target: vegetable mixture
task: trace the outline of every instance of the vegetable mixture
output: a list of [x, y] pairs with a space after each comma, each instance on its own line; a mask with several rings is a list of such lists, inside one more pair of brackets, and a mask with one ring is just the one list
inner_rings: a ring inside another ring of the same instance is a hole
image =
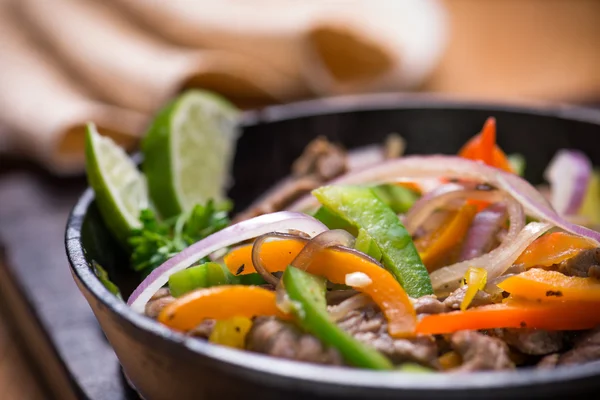
[[[184, 210], [180, 215], [165, 215], [151, 206], [140, 211], [139, 225], [130, 231], [127, 248], [131, 255], [131, 266], [143, 279], [126, 301], [132, 308], [173, 329], [212, 343], [304, 362], [381, 370], [397, 369], [418, 372], [496, 370], [526, 367], [550, 368], [600, 359], [600, 252], [600, 176], [583, 153], [569, 149], [558, 152], [545, 172], [549, 185], [536, 188], [521, 177], [526, 166], [522, 155], [507, 156], [496, 143], [496, 121], [489, 117], [482, 129], [454, 156], [404, 156], [397, 135], [365, 152], [349, 152], [321, 137], [311, 144], [296, 163], [291, 177], [230, 221], [231, 202], [213, 198]], [[119, 293], [101, 266], [94, 264], [103, 282], [115, 293]], [[147, 174], [148, 183], [159, 194], [160, 184]], [[147, 204], [161, 204], [155, 198]]]

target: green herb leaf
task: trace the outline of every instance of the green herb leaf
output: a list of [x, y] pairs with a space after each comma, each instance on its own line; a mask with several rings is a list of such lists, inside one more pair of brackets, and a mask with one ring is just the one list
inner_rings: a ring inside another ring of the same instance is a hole
[[[147, 274], [170, 258], [190, 245], [226, 227], [230, 223], [228, 212], [231, 208], [231, 202], [215, 204], [211, 199], [204, 205], [198, 204], [189, 212], [161, 222], [152, 210], [146, 209], [141, 211], [140, 216], [141, 228], [132, 230], [129, 242], [132, 248], [131, 265], [134, 270]], [[200, 264], [209, 260], [206, 258], [199, 261]]]

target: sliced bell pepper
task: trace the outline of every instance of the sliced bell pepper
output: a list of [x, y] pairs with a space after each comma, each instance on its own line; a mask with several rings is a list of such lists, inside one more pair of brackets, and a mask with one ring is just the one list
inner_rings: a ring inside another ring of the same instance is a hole
[[282, 318], [289, 318], [276, 307], [275, 292], [255, 286], [224, 285], [193, 291], [177, 299], [164, 308], [159, 315], [158, 321], [175, 330], [186, 331], [193, 329], [205, 319], [215, 319], [220, 320], [234, 317], [275, 316]]
[[177, 272], [169, 277], [169, 288], [172, 296], [179, 297], [191, 291], [201, 288], [224, 285], [259, 285], [267, 283], [259, 274], [249, 274], [237, 276], [230, 272], [226, 267], [214, 262], [208, 262]]
[[385, 184], [372, 187], [372, 191], [387, 205], [397, 214], [402, 214], [407, 212], [414, 204], [420, 196], [420, 190], [415, 188], [415, 184], [411, 182], [403, 182], [405, 183], [389, 184]]
[[368, 234], [364, 229], [360, 229], [355, 243], [355, 249], [363, 253], [368, 255], [377, 261], [381, 261], [382, 253], [378, 246], [375, 242]]
[[326, 289], [325, 281], [321, 278], [310, 274], [292, 266], [288, 266], [284, 273], [282, 278], [285, 290], [291, 301], [292, 312], [298, 322], [304, 329], [313, 334], [327, 345], [337, 349], [347, 362], [357, 367], [381, 370], [393, 369], [393, 365], [386, 357], [373, 348], [355, 339], [339, 327], [331, 320], [327, 310], [327, 304], [325, 295]]
[[252, 326], [252, 319], [245, 317], [234, 317], [229, 319], [216, 321], [215, 325], [209, 337], [209, 342], [235, 348], [243, 349], [245, 346], [245, 338]]
[[509, 293], [515, 298], [530, 300], [541, 302], [565, 302], [578, 301], [597, 302], [600, 306], [600, 281], [592, 278], [576, 277], [567, 276], [559, 272], [545, 270], [537, 268], [533, 268], [525, 272], [506, 279], [497, 286]]
[[514, 171], [506, 155], [496, 144], [496, 122], [494, 117], [488, 117], [480, 134], [476, 135], [463, 146], [459, 152], [459, 156], [469, 159], [483, 162], [488, 165], [513, 173]]
[[578, 213], [580, 216], [587, 217], [593, 224], [600, 225], [600, 170], [596, 168], [592, 173], [584, 199]]
[[530, 244], [516, 261], [514, 264], [525, 268], [540, 267], [548, 267], [573, 257], [583, 250], [595, 248], [595, 243], [586, 238], [563, 232], [554, 232], [554, 233], [543, 235]]
[[444, 334], [456, 332], [462, 330], [476, 330], [502, 328], [531, 328], [551, 330], [581, 330], [590, 329], [600, 325], [600, 313], [595, 312], [600, 306], [600, 302], [567, 302], [539, 303], [512, 299], [508, 299], [504, 303], [472, 308], [465, 311], [460, 311], [424, 316], [417, 324], [416, 334]]
[[478, 291], [484, 289], [487, 283], [487, 272], [484, 268], [480, 268], [470, 267], [467, 271], [465, 275], [465, 281], [468, 286], [463, 299], [459, 308], [463, 311], [467, 309], [477, 294]]
[[344, 219], [340, 217], [330, 210], [323, 206], [321, 206], [316, 212], [313, 217], [321, 222], [325, 225], [330, 229], [343, 229], [356, 236], [358, 234], [358, 230]]
[[449, 218], [430, 234], [416, 240], [415, 245], [419, 251], [422, 260], [430, 272], [434, 269], [435, 264], [443, 257], [464, 238], [476, 213], [476, 207], [466, 204], [457, 211], [451, 214]]
[[[371, 284], [354, 288], [368, 295], [380, 307], [388, 322], [388, 330], [391, 336], [396, 337], [411, 336], [416, 322], [416, 314], [411, 301], [406, 292], [388, 271], [356, 254], [332, 248], [328, 248], [315, 254], [307, 268], [307, 272], [324, 277], [336, 284], [346, 284], [346, 275], [357, 272], [363, 273], [370, 278]], [[271, 273], [283, 271], [293, 261], [303, 248], [305, 243], [299, 240], [289, 239], [284, 239], [264, 243], [261, 248], [260, 256], [266, 269]], [[256, 271], [252, 262], [252, 244], [232, 250], [224, 259], [225, 263], [230, 270], [237, 270], [240, 265], [244, 265], [244, 274]]]
[[375, 242], [381, 251], [383, 264], [393, 275], [411, 297], [417, 298], [424, 295], [433, 294], [433, 290], [428, 272], [420, 258], [411, 237], [393, 210], [378, 198], [369, 188], [356, 186], [324, 186], [313, 191], [312, 194], [318, 199], [321, 204], [359, 229], [364, 229]]

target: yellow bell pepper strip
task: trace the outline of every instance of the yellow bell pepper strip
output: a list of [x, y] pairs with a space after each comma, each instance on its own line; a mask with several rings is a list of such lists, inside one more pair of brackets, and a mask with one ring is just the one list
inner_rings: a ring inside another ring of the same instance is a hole
[[369, 188], [357, 186], [325, 186], [317, 189], [312, 192], [319, 202], [340, 217], [346, 220], [358, 229], [364, 229], [375, 242], [381, 251], [383, 264], [393, 275], [411, 297], [415, 298], [434, 293], [428, 272], [420, 258], [411, 236], [402, 224], [394, 211], [376, 196]]
[[326, 285], [324, 279], [301, 270], [292, 266], [288, 266], [283, 275], [282, 279], [284, 287], [291, 304], [291, 310], [300, 326], [314, 335], [327, 345], [337, 349], [345, 360], [350, 364], [360, 368], [366, 368], [380, 370], [388, 370], [393, 368], [392, 363], [384, 356], [375, 349], [359, 341], [335, 324], [331, 319], [327, 311], [326, 292]]
[[275, 292], [256, 286], [250, 286], [224, 285], [193, 291], [177, 299], [162, 310], [158, 317], [158, 321], [173, 329], [185, 332], [192, 329], [206, 319], [215, 319], [220, 320], [235, 317], [276, 316], [283, 318], [288, 317], [276, 307]]
[[449, 218], [430, 234], [422, 238], [415, 240], [415, 245], [419, 251], [422, 261], [426, 265], [429, 272], [433, 270], [436, 263], [443, 257], [447, 256], [449, 251], [458, 244], [465, 236], [476, 212], [476, 207], [466, 204], [457, 211], [451, 214]]
[[487, 283], [487, 271], [483, 268], [478, 268], [470, 267], [467, 271], [465, 275], [465, 281], [468, 286], [463, 299], [459, 308], [463, 311], [467, 310], [472, 301], [475, 297], [478, 291], [484, 289]]
[[563, 232], [554, 232], [554, 233], [543, 235], [530, 244], [516, 261], [514, 264], [528, 269], [534, 267], [548, 267], [559, 263], [573, 257], [583, 250], [591, 249], [596, 247], [594, 242], [586, 238]]
[[459, 152], [459, 156], [469, 159], [483, 162], [488, 165], [513, 173], [514, 171], [506, 155], [496, 144], [496, 122], [494, 117], [488, 117], [480, 134], [476, 135], [465, 144]]
[[567, 276], [559, 272], [545, 270], [537, 268], [533, 268], [525, 272], [508, 278], [501, 282], [498, 286], [515, 298], [543, 302], [596, 302], [600, 306], [600, 281], [594, 278], [574, 277]]
[[229, 319], [216, 321], [215, 325], [209, 337], [209, 342], [239, 349], [244, 349], [246, 336], [252, 326], [252, 319], [245, 317], [234, 317]]
[[600, 169], [594, 169], [591, 176], [586, 193], [578, 214], [589, 219], [592, 224], [600, 225]]
[[[354, 289], [369, 295], [374, 302], [379, 306], [388, 322], [388, 332], [393, 337], [400, 337], [411, 336], [416, 322], [416, 314], [410, 298], [391, 273], [357, 254], [332, 248], [328, 248], [315, 254], [306, 270], [309, 273], [327, 278], [331, 282], [335, 284], [346, 284], [346, 275], [353, 273], [360, 272], [369, 277], [371, 283]], [[284, 271], [300, 252], [304, 246], [303, 241], [291, 239], [284, 239], [264, 243], [261, 248], [260, 256], [267, 269], [270, 273]], [[251, 256], [252, 250], [252, 244], [232, 250], [224, 259], [225, 263], [231, 271], [235, 271], [244, 264], [244, 273], [250, 273], [255, 271]]]
[[456, 332], [462, 330], [476, 330], [502, 328], [531, 328], [551, 330], [581, 330], [590, 329], [600, 325], [600, 313], [595, 312], [600, 306], [600, 302], [567, 302], [539, 303], [512, 299], [508, 298], [504, 303], [472, 308], [465, 311], [461, 311], [425, 316], [417, 323], [416, 334], [444, 334]]

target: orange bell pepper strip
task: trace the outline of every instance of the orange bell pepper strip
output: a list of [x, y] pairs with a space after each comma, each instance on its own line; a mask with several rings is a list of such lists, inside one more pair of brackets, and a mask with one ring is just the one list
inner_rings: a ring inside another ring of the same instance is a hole
[[513, 298], [531, 300], [541, 302], [567, 302], [576, 301], [597, 302], [600, 306], [600, 281], [592, 278], [576, 277], [567, 276], [559, 272], [533, 268], [523, 273], [507, 278], [497, 286], [511, 294]]
[[435, 264], [443, 257], [464, 238], [476, 213], [476, 207], [468, 204], [466, 204], [457, 211], [452, 214], [444, 223], [430, 234], [424, 237], [415, 240], [415, 245], [419, 251], [422, 260], [430, 272], [434, 269]]
[[496, 145], [496, 122], [494, 117], [488, 117], [480, 134], [476, 135], [465, 144], [459, 152], [459, 156], [473, 160], [481, 161], [488, 165], [501, 169], [508, 172], [514, 173], [506, 154]]
[[[413, 336], [416, 322], [416, 313], [409, 297], [390, 272], [362, 257], [353, 253], [329, 248], [314, 255], [306, 271], [315, 275], [323, 276], [333, 283], [346, 284], [346, 275], [358, 272], [364, 273], [370, 279], [370, 283], [355, 289], [370, 296], [382, 311], [388, 323], [388, 332], [393, 337], [402, 337]], [[303, 242], [292, 239], [284, 239], [264, 243], [261, 249], [260, 256], [268, 272], [276, 272], [283, 271], [294, 259], [304, 246]], [[244, 264], [244, 273], [256, 272], [251, 258], [252, 244], [232, 250], [224, 259], [226, 265], [234, 274]]]
[[162, 310], [158, 317], [158, 321], [173, 329], [181, 331], [189, 331], [206, 319], [212, 319], [223, 320], [235, 317], [276, 316], [284, 319], [288, 317], [276, 307], [275, 292], [255, 286], [233, 285], [225, 285], [202, 289], [191, 292], [177, 299]]
[[581, 330], [590, 329], [600, 325], [600, 313], [595, 312], [600, 306], [600, 302], [558, 302], [541, 304], [534, 302], [509, 299], [504, 303], [473, 308], [468, 310], [425, 316], [417, 323], [416, 334], [444, 334], [456, 332], [462, 330], [476, 330], [502, 328], [531, 328], [551, 330]]
[[555, 232], [540, 237], [528, 246], [514, 264], [528, 269], [534, 267], [548, 267], [573, 257], [583, 250], [595, 248], [596, 246], [594, 242], [586, 238], [563, 232]]

